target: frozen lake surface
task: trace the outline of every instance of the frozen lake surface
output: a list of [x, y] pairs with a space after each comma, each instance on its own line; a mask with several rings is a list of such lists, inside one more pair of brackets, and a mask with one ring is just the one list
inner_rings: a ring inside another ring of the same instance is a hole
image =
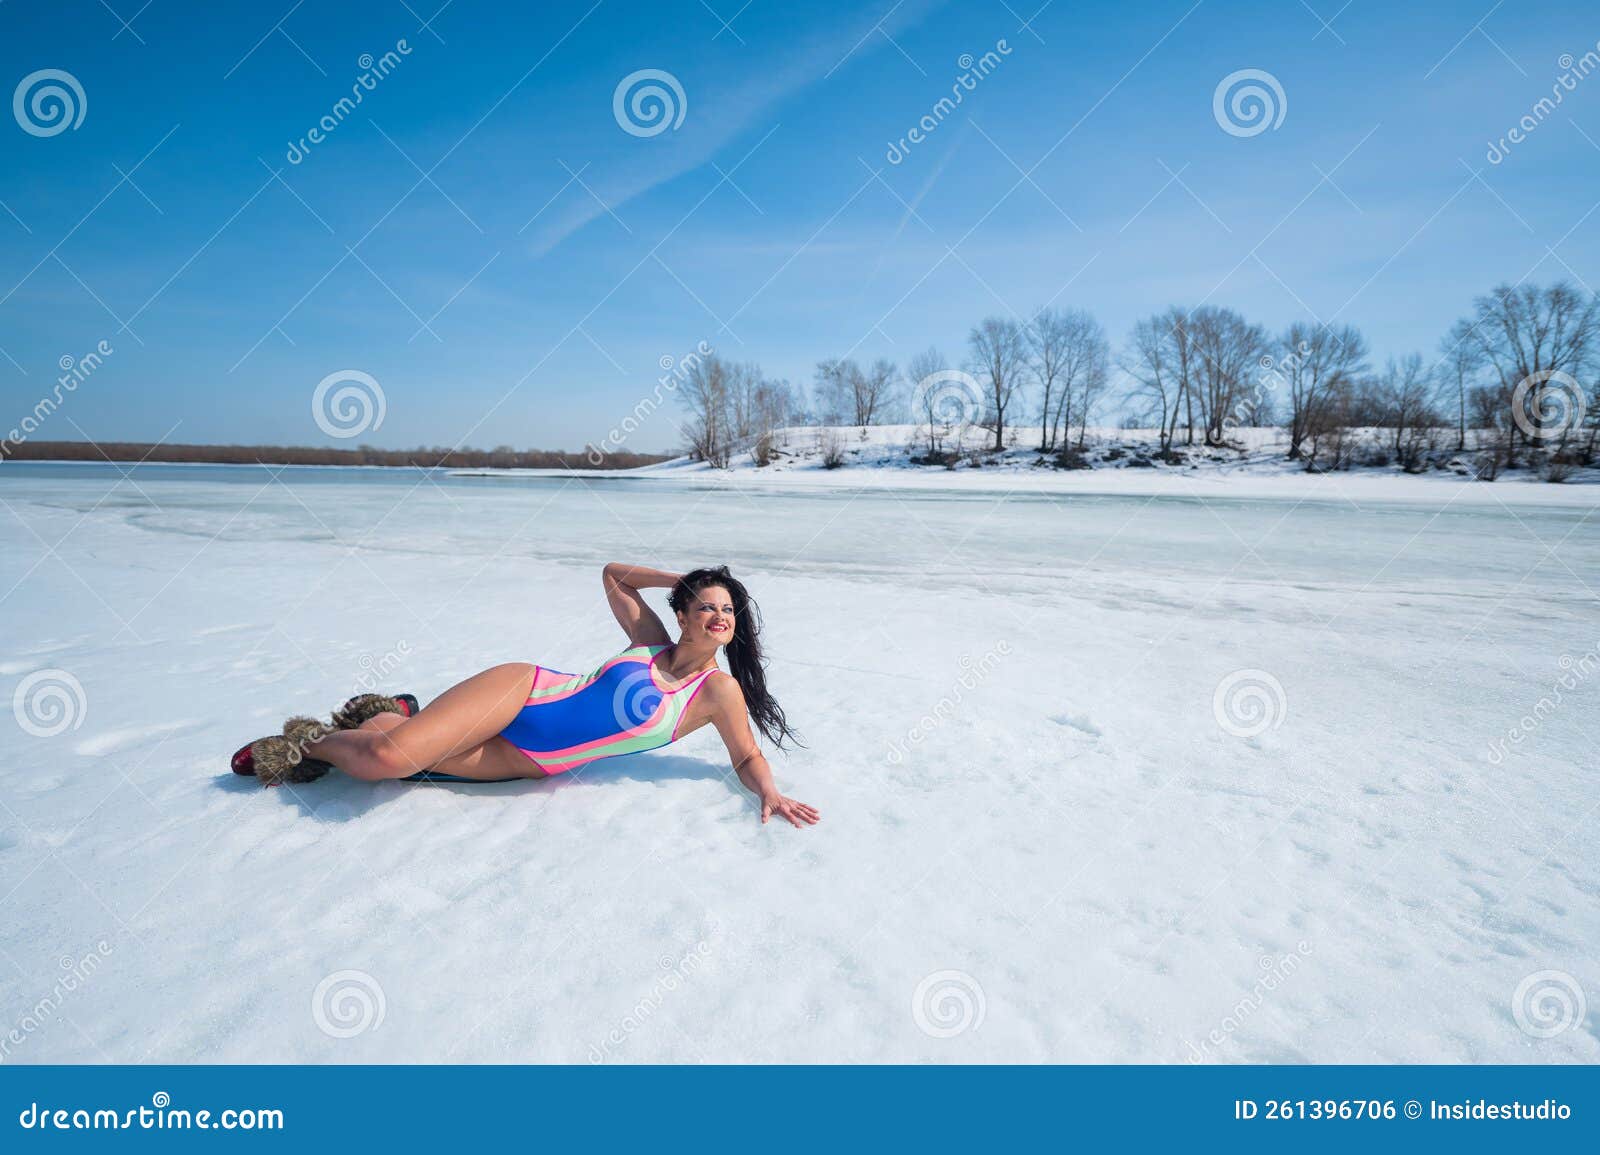
[[[531, 1061], [1600, 1062], [1600, 721], [1600, 514], [1585, 504], [1455, 502], [1419, 489], [1416, 501], [767, 488], [710, 482], [430, 477], [412, 471], [7, 465], [0, 467], [0, 690], [13, 705], [0, 742], [0, 1029], [5, 1061]], [[339, 777], [268, 793], [228, 773], [228, 753], [297, 712], [324, 714], [369, 681], [427, 699], [476, 670], [510, 659], [587, 670], [626, 644], [604, 605], [598, 569], [612, 559], [679, 569], [726, 561], [763, 607], [772, 687], [808, 745], [773, 761], [781, 788], [823, 810], [816, 829], [762, 827], [709, 729], [672, 748], [532, 784], [372, 786]]]

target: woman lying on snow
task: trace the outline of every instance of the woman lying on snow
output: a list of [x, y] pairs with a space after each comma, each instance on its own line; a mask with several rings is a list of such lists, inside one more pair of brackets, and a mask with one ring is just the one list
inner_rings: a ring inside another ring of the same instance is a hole
[[[335, 768], [365, 780], [400, 779], [428, 771], [476, 781], [548, 777], [602, 758], [660, 748], [708, 724], [716, 725], [739, 780], [760, 799], [762, 823], [775, 814], [800, 828], [820, 821], [817, 809], [780, 794], [750, 728], [750, 720], [781, 749], [784, 737], [794, 738], [782, 710], [765, 688], [756, 604], [725, 566], [679, 574], [612, 562], [602, 570], [607, 599], [631, 645], [589, 674], [569, 674], [526, 663], [502, 664], [464, 680], [419, 711], [414, 698], [365, 694], [352, 699], [326, 723], [307, 717], [289, 718], [281, 735], [259, 739], [234, 754], [234, 771], [257, 777], [265, 786], [313, 781]], [[681, 633], [675, 643], [638, 591], [665, 587]], [[717, 668], [717, 651], [725, 646], [731, 675]]]

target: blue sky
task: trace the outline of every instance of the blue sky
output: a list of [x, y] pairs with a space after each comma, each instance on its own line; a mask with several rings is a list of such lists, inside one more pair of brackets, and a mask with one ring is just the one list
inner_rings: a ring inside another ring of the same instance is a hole
[[[1137, 318], [1171, 304], [1228, 304], [1275, 330], [1298, 318], [1359, 324], [1379, 356], [1431, 349], [1473, 296], [1501, 280], [1600, 282], [1600, 77], [1587, 76], [1496, 165], [1485, 155], [1600, 38], [1600, 14], [1579, 3], [1077, 3], [811, 4], [726, 0], [511, 5], [427, 0], [217, 6], [158, 0], [11, 0], [0, 5], [0, 74], [6, 94], [38, 69], [63, 69], [83, 88], [86, 109], [77, 128], [41, 137], [0, 116], [0, 427], [10, 427], [53, 387], [58, 362], [109, 340], [115, 352], [34, 437], [337, 445], [311, 419], [310, 396], [328, 373], [355, 368], [381, 383], [387, 410], [370, 443], [575, 448], [605, 436], [652, 386], [661, 362], [702, 342], [798, 382], [825, 356], [905, 359], [932, 343], [956, 359], [975, 320], [1053, 304], [1091, 308], [1119, 343]], [[649, 137], [624, 132], [612, 109], [618, 82], [642, 68], [670, 72], [685, 93], [682, 124]], [[1270, 72], [1285, 93], [1282, 123], [1249, 137], [1225, 132], [1212, 111], [1218, 82], [1243, 68]], [[898, 164], [885, 153], [957, 83], [964, 53], [979, 57], [1005, 41], [999, 64]], [[358, 82], [364, 53], [379, 57], [404, 39], [409, 52], [296, 164], [285, 155]], [[675, 420], [659, 413], [627, 442], [642, 451], [676, 446]]]

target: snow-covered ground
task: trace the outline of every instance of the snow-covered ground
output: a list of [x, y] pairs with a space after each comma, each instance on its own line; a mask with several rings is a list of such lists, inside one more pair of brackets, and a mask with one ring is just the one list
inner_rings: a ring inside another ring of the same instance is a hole
[[[1590, 505], [1457, 500], [1447, 483], [1404, 477], [1409, 500], [1287, 499], [1180, 490], [1168, 497], [861, 487], [837, 493], [712, 479], [448, 478], [379, 471], [54, 467], [0, 466], [0, 690], [14, 709], [0, 727], [0, 1056], [5, 1061], [1035, 1061], [1600, 1062], [1600, 837], [1594, 743], [1600, 688], [1600, 517]], [[674, 567], [728, 561], [763, 606], [774, 689], [808, 746], [774, 762], [782, 787], [824, 812], [814, 830], [761, 826], [708, 731], [672, 748], [534, 784], [371, 786], [339, 778], [266, 792], [228, 773], [227, 754], [296, 711], [326, 711], [369, 682], [430, 697], [474, 670], [511, 658], [582, 670], [623, 646], [600, 593], [599, 564], [617, 558]], [[1600, 490], [1496, 483], [1475, 491], [1581, 494]]]

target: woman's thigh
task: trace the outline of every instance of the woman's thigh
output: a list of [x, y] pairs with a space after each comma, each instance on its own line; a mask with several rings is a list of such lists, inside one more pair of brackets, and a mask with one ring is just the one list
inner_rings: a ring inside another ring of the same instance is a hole
[[542, 778], [550, 776], [506, 739], [496, 736], [473, 749], [443, 760], [432, 767], [436, 771], [470, 779], [487, 780], [510, 778]]
[[385, 735], [412, 764], [442, 770], [444, 762], [488, 745], [517, 715], [526, 701], [536, 667], [527, 663], [511, 663], [488, 669], [452, 687], [411, 718], [385, 730]]

